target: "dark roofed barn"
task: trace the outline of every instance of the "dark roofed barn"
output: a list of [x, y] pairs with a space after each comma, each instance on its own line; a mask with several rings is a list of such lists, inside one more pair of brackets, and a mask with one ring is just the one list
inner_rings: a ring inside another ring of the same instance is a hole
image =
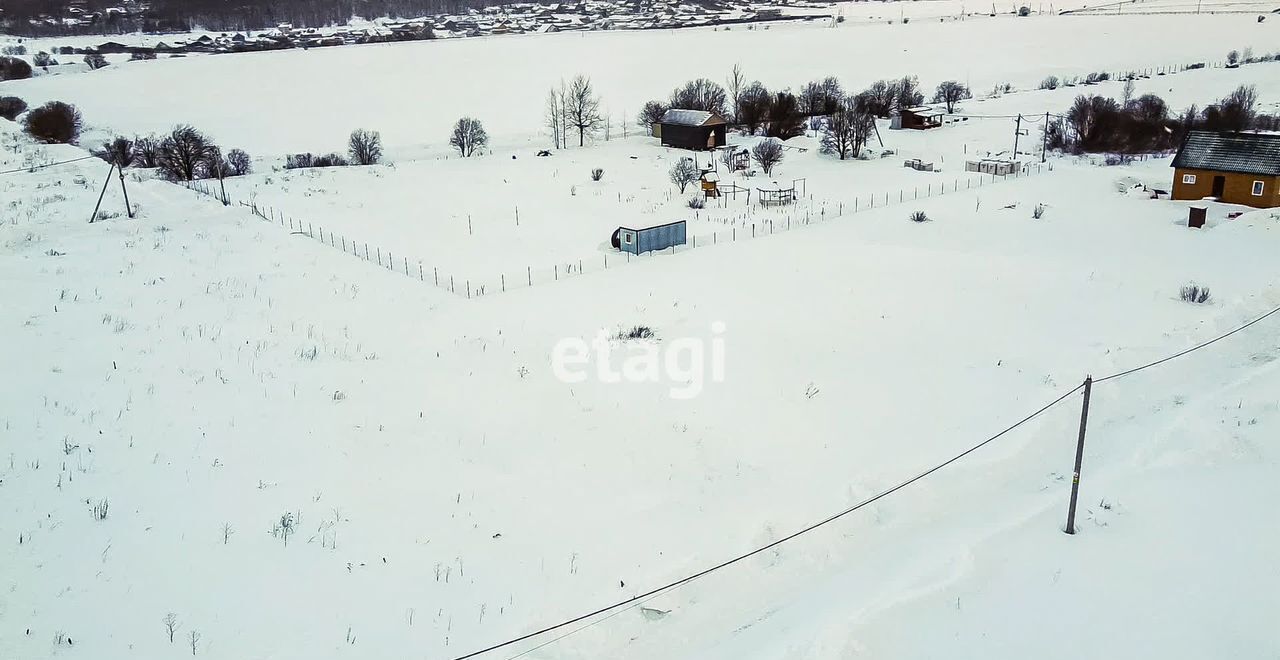
[[1213, 197], [1222, 202], [1246, 205], [1261, 208], [1280, 207], [1280, 134], [1222, 133], [1203, 131], [1192, 131], [1184, 140], [1172, 164], [1175, 169], [1172, 198], [1176, 200], [1196, 200]]
[[706, 150], [724, 146], [726, 142], [727, 121], [716, 113], [705, 111], [681, 109], [672, 109], [665, 112], [659, 121], [654, 124], [654, 136], [660, 138], [662, 145], [691, 150]]

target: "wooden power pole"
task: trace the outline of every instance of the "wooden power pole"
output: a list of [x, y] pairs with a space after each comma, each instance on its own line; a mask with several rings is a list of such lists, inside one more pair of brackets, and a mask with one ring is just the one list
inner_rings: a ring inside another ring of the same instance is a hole
[[1075, 458], [1072, 484], [1068, 515], [1065, 532], [1069, 534], [1075, 534], [1075, 519], [1085, 439], [1090, 400], [1092, 382], [1092, 376], [1087, 376], [1084, 382], [1083, 401], [1077, 448]]

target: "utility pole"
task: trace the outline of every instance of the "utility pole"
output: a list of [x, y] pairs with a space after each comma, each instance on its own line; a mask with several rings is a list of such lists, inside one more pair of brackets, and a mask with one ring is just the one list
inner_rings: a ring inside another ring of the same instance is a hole
[[1049, 126], [1049, 114], [1047, 111], [1045, 114], [1042, 139], [1042, 163], [1046, 162], [1047, 154], [1047, 137]]
[[1087, 376], [1084, 382], [1083, 401], [1077, 448], [1075, 459], [1072, 485], [1067, 522], [1065, 532], [1069, 534], [1075, 534], [1075, 519], [1086, 431], [1092, 382], [1092, 376]]
[[1022, 135], [1021, 122], [1023, 118], [1021, 112], [1018, 116], [1015, 131], [1015, 139], [1012, 158], [1016, 161], [1018, 153], [1018, 144], [1020, 135]]

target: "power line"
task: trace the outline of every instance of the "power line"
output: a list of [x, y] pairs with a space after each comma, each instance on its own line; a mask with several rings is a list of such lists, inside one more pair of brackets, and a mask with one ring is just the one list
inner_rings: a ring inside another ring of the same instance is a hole
[[[735, 564], [813, 531], [884, 498], [958, 461], [1016, 429], [1047, 411], [1084, 387], [1083, 383], [1071, 389], [1015, 423], [951, 458], [837, 513], [772, 542], [688, 576], [643, 593], [567, 620], [452, 659], [465, 660], [570, 626], [613, 610], [617, 610], [600, 619], [575, 628], [547, 641], [508, 658], [513, 660], [592, 626], [597, 625], [668, 591]], [[1160, 365], [1209, 346], [1240, 332], [1280, 312], [1279, 306], [1256, 318], [1221, 335], [1174, 354], [1137, 367], [1092, 380], [1096, 384], [1125, 376]]]
[[1170, 361], [1199, 350], [1246, 329], [1279, 312], [1280, 307], [1276, 307], [1262, 315], [1226, 333], [1182, 351], [1146, 364], [1100, 378], [1094, 379], [1095, 384], [1129, 375]]
[[50, 167], [58, 166], [85, 160], [97, 158], [97, 156], [89, 155], [73, 159], [63, 161], [4, 171], [0, 171], [0, 175], [6, 175], [25, 172], [29, 172]]
[[1000, 438], [1045, 412], [1081, 389], [1084, 385], [1078, 385], [1003, 430], [956, 455], [920, 473], [824, 519], [809, 525], [784, 537], [688, 576], [621, 601], [491, 646], [457, 657], [452, 660], [465, 660], [539, 636], [583, 621], [618, 608], [631, 605], [676, 587], [683, 585], [759, 554], [815, 530], [863, 508], [937, 472]]

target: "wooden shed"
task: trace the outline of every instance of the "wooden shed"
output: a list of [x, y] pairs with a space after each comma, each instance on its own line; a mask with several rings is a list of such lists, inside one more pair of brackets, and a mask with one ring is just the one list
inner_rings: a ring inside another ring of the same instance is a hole
[[940, 127], [942, 123], [943, 111], [935, 109], [929, 106], [917, 106], [900, 110], [900, 128], [921, 130]]
[[1210, 198], [1223, 202], [1262, 208], [1280, 207], [1280, 134], [1224, 133], [1205, 131], [1191, 131], [1184, 140], [1172, 164], [1175, 169], [1172, 200], [1196, 200]]
[[661, 225], [641, 228], [620, 227], [614, 231], [611, 240], [612, 245], [619, 250], [637, 255], [647, 252], [661, 250], [686, 243], [686, 222], [682, 220]]
[[691, 150], [709, 150], [726, 145], [727, 121], [716, 113], [705, 111], [681, 109], [669, 109], [653, 127], [654, 136], [660, 138], [662, 145]]

